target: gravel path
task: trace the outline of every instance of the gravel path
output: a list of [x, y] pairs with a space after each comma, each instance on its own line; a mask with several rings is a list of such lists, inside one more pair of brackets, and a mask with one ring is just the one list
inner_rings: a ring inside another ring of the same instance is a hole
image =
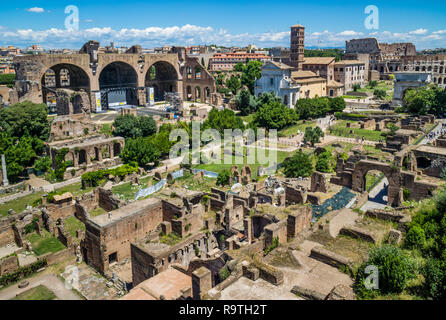
[[54, 275], [43, 275], [26, 280], [30, 283], [27, 288], [19, 289], [17, 284], [0, 291], [0, 300], [9, 300], [14, 298], [18, 295], [38, 286], [41, 285], [45, 286], [55, 294], [58, 300], [81, 300], [81, 298], [72, 291], [66, 288], [64, 282]]

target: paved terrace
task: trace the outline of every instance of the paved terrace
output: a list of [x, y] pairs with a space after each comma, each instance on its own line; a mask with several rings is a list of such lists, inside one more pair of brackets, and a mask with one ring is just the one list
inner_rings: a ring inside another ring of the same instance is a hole
[[141, 213], [147, 211], [147, 207], [153, 205], [158, 205], [161, 200], [154, 198], [147, 199], [132, 203], [126, 206], [122, 207], [107, 214], [103, 214], [99, 216], [92, 218], [91, 221], [101, 227], [105, 227], [112, 224], [117, 222], [125, 218], [140, 214]]

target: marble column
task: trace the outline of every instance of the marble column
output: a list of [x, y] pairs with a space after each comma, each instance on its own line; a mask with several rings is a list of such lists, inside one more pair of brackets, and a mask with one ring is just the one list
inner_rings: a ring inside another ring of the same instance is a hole
[[5, 156], [3, 153], [1, 157], [2, 161], [2, 166], [3, 182], [3, 186], [5, 187], [9, 186], [9, 182], [7, 176], [6, 163]]

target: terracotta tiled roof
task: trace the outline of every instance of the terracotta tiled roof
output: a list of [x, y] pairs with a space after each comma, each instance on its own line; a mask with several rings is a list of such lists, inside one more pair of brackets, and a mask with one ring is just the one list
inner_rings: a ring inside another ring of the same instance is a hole
[[316, 77], [317, 77], [316, 73], [315, 73], [311, 71], [305, 71], [301, 70], [299, 71], [292, 71], [291, 75], [293, 79], [305, 78]]
[[329, 87], [344, 87], [344, 85], [343, 84], [333, 80], [331, 81], [326, 85]]
[[325, 64], [327, 65], [331, 63], [335, 60], [335, 57], [305, 57], [304, 60], [304, 64]]
[[269, 61], [269, 63], [270, 63], [281, 69], [294, 69], [294, 67], [290, 66], [280, 62], [273, 61]]

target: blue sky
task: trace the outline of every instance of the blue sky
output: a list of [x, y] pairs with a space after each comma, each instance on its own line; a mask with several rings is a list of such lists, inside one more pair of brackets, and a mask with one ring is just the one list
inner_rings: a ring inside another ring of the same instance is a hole
[[[45, 47], [65, 48], [78, 48], [89, 39], [99, 40], [103, 44], [113, 40], [118, 45], [130, 45], [138, 43], [147, 48], [167, 44], [183, 45], [216, 43], [223, 45], [245, 45], [253, 43], [259, 46], [287, 46], [289, 42], [289, 26], [298, 23], [305, 25], [307, 35], [306, 46], [343, 47], [347, 39], [372, 36], [386, 42], [413, 41], [418, 49], [442, 47], [446, 47], [446, 1], [431, 0], [419, 1], [375, 1], [370, 0], [342, 1], [270, 1], [190, 1], [118, 1], [108, 0], [84, 1], [30, 1], [25, 0], [18, 2], [2, 2], [0, 14], [0, 45], [11, 44], [21, 46], [39, 44]], [[66, 31], [65, 20], [67, 16], [64, 11], [67, 5], [76, 5], [79, 9], [79, 30]], [[378, 30], [367, 30], [363, 24], [367, 16], [364, 11], [368, 5], [377, 5], [380, 21]]]

